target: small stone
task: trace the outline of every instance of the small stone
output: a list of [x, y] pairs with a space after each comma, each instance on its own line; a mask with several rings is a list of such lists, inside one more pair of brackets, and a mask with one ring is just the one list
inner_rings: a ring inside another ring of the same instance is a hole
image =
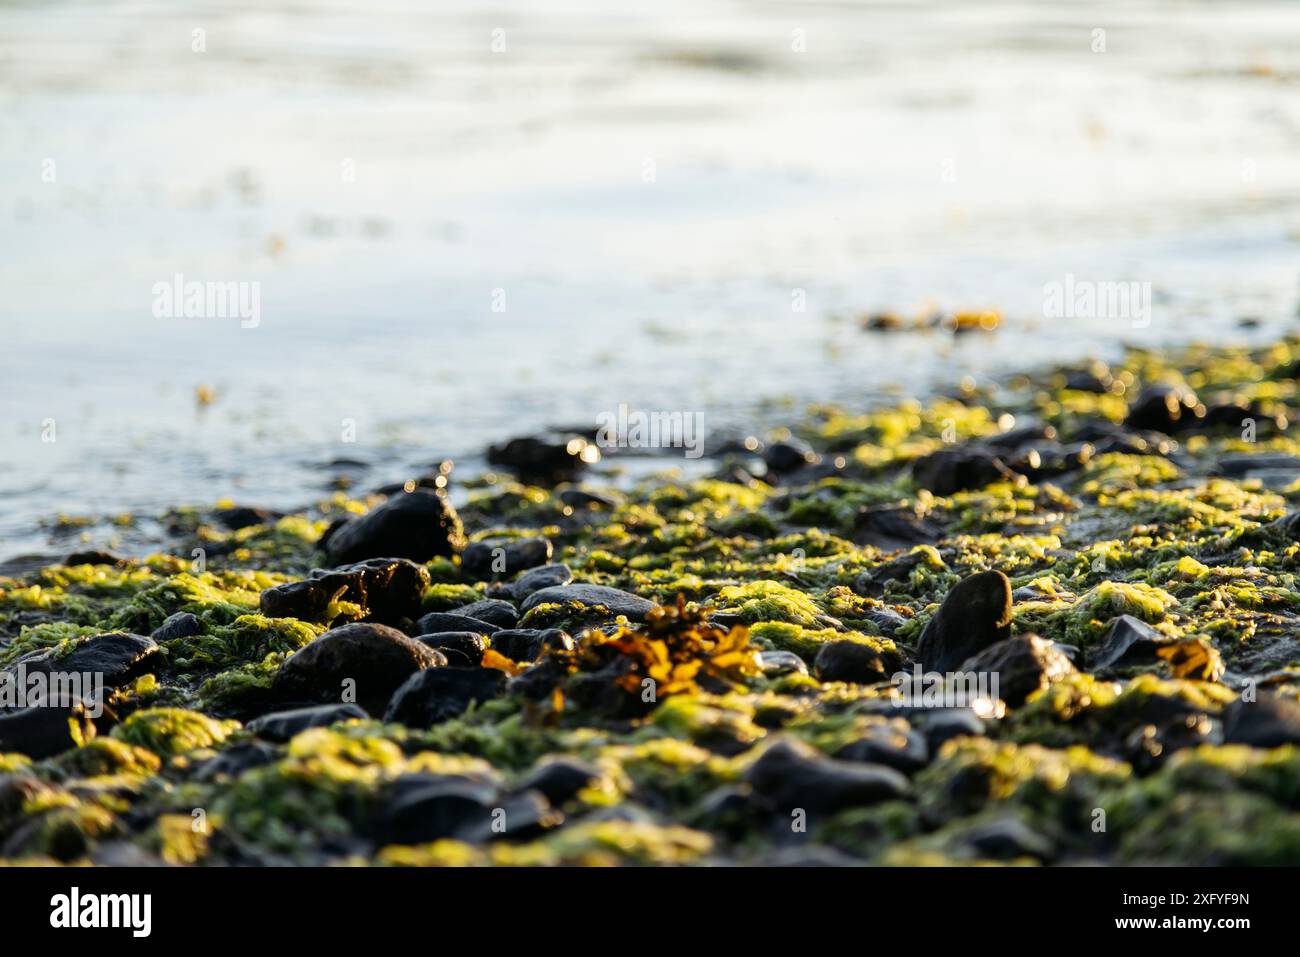
[[764, 462], [770, 471], [776, 473], [787, 473], [818, 461], [818, 457], [807, 443], [795, 438], [776, 442], [767, 446], [762, 453]]
[[575, 642], [568, 633], [560, 629], [516, 629], [498, 631], [491, 636], [491, 646], [493, 650], [516, 662], [529, 662], [537, 660], [546, 649], [572, 650]]
[[364, 516], [353, 518], [333, 532], [325, 541], [324, 548], [335, 565], [386, 557], [403, 558], [422, 563], [434, 558], [455, 555], [463, 536], [460, 519], [445, 496], [426, 490], [418, 490], [393, 497]]
[[565, 586], [546, 588], [534, 593], [524, 600], [521, 608], [525, 613], [541, 604], [574, 602], [586, 606], [602, 606], [609, 609], [611, 616], [625, 615], [629, 620], [643, 621], [646, 614], [656, 606], [654, 602], [612, 587], [587, 584], [574, 584]]
[[341, 702], [346, 691], [355, 691], [357, 703], [371, 713], [381, 713], [396, 690], [415, 673], [445, 664], [446, 660], [440, 653], [393, 628], [381, 624], [357, 623], [342, 626], [325, 633], [295, 653], [282, 664], [272, 686], [281, 699], [332, 703]]
[[764, 675], [768, 677], [776, 677], [788, 674], [795, 674], [808, 675], [808, 668], [802, 658], [792, 652], [781, 650], [759, 651], [759, 662]]
[[1195, 411], [1199, 402], [1194, 393], [1184, 388], [1161, 384], [1147, 387], [1130, 407], [1124, 424], [1130, 428], [1141, 430], [1152, 430], [1168, 434], [1195, 422]]
[[756, 792], [781, 813], [797, 807], [812, 811], [832, 812], [846, 808], [906, 797], [912, 792], [906, 777], [889, 767], [830, 759], [808, 745], [791, 738], [781, 738], [766, 749], [743, 776]]
[[157, 642], [164, 642], [187, 637], [192, 637], [202, 633], [204, 627], [202, 621], [195, 614], [184, 612], [178, 612], [169, 616], [150, 636]]
[[380, 841], [391, 844], [421, 844], [443, 839], [479, 843], [498, 838], [530, 838], [559, 822], [560, 818], [537, 791], [501, 797], [488, 785], [451, 778], [419, 788], [407, 788], [380, 815]]
[[419, 615], [423, 593], [430, 583], [430, 574], [425, 566], [404, 558], [375, 558], [338, 567], [332, 570], [313, 570], [312, 579], [326, 583], [327, 587], [336, 582], [346, 582], [348, 587], [342, 596], [343, 600], [353, 602], [364, 607], [367, 612], [367, 620], [396, 626]]
[[89, 675], [102, 680], [105, 686], [117, 687], [147, 671], [160, 660], [160, 648], [153, 639], [139, 635], [118, 632], [83, 638], [57, 656], [53, 650], [32, 652], [20, 658], [6, 671], [12, 673], [20, 664], [28, 675], [39, 673], [50, 675]]
[[264, 616], [271, 618], [290, 618], [308, 622], [323, 622], [327, 619], [329, 606], [347, 591], [349, 586], [346, 581], [304, 580], [275, 586], [262, 591], [259, 601], [259, 609]]
[[1051, 642], [1035, 635], [1024, 634], [998, 642], [966, 660], [958, 670], [963, 673], [981, 675], [997, 675], [997, 694], [1008, 706], [1018, 707], [1033, 693], [1074, 672], [1075, 668], [1069, 658]]
[[1032, 829], [1016, 818], [1002, 818], [974, 828], [964, 835], [964, 842], [983, 857], [995, 860], [1013, 860], [1021, 858], [1030, 858], [1042, 861], [1050, 861], [1055, 853], [1053, 843], [1047, 838]]
[[566, 585], [573, 580], [572, 570], [565, 564], [552, 564], [533, 569], [527, 572], [514, 582], [500, 588], [501, 596], [519, 603], [541, 589]]
[[522, 437], [513, 439], [501, 445], [490, 446], [487, 455], [488, 464], [505, 468], [526, 479], [546, 484], [555, 484], [572, 479], [589, 464], [600, 460], [599, 448], [581, 437], [558, 435], [554, 437]]
[[948, 593], [939, 609], [926, 625], [917, 643], [917, 657], [927, 671], [946, 673], [955, 671], [969, 657], [1010, 636], [1012, 609], [1010, 581], [1001, 571], [991, 570], [972, 575], [957, 583]]
[[470, 617], [506, 629], [513, 628], [517, 625], [519, 614], [516, 608], [510, 602], [494, 599], [486, 599], [453, 609], [448, 614]]
[[412, 675], [395, 693], [384, 715], [385, 722], [399, 722], [410, 727], [422, 729], [460, 716], [474, 703], [488, 701], [504, 693], [507, 682], [505, 673], [491, 668], [442, 667], [425, 670]]
[[482, 620], [461, 614], [442, 612], [432, 612], [421, 617], [418, 621], [415, 629], [420, 635], [459, 631], [469, 631], [489, 636], [502, 629], [498, 626]]
[[826, 682], [845, 682], [863, 684], [873, 684], [888, 680], [885, 665], [881, 656], [875, 649], [864, 643], [847, 639], [828, 641], [819, 648], [814, 664], [814, 669], [819, 680]]
[[558, 807], [573, 799], [583, 790], [597, 785], [606, 779], [606, 774], [598, 767], [588, 762], [566, 755], [550, 755], [540, 760], [523, 778], [516, 789], [522, 791], [533, 790], [539, 792], [553, 805]]
[[990, 483], [1012, 479], [1016, 477], [999, 456], [989, 449], [969, 445], [938, 450], [915, 460], [912, 464], [912, 477], [918, 487], [927, 489], [940, 496], [948, 496], [960, 491], [983, 488]]
[[1094, 671], [1154, 664], [1158, 659], [1157, 652], [1160, 647], [1173, 641], [1146, 623], [1131, 615], [1121, 615], [1112, 620], [1104, 637], [1090, 655], [1090, 667]]
[[275, 742], [286, 742], [301, 732], [315, 727], [326, 727], [341, 721], [356, 719], [366, 719], [370, 716], [361, 708], [352, 704], [333, 704], [277, 712], [259, 717], [246, 725], [248, 731], [264, 739]]
[[23, 754], [35, 760], [41, 760], [77, 747], [78, 743], [72, 736], [71, 723], [85, 722], [89, 716], [86, 706], [82, 702], [73, 700], [67, 695], [56, 700], [19, 710], [0, 712], [0, 753], [11, 752]]
[[835, 755], [837, 759], [863, 762], [882, 765], [909, 775], [929, 764], [930, 752], [926, 739], [921, 733], [911, 728], [905, 719], [895, 719], [868, 726], [862, 737], [837, 751]]
[[258, 525], [275, 523], [284, 513], [267, 509], [246, 507], [232, 507], [215, 510], [212, 517], [226, 528], [233, 531]]
[[553, 545], [549, 539], [539, 537], [528, 539], [486, 539], [469, 544], [461, 554], [461, 572], [472, 580], [485, 581], [514, 576], [524, 570], [546, 565], [552, 559]]
[[1224, 743], [1248, 745], [1259, 748], [1276, 748], [1284, 745], [1300, 743], [1300, 701], [1271, 694], [1260, 694], [1254, 702], [1239, 700], [1233, 702], [1224, 710]]
[[449, 665], [457, 667], [479, 667], [489, 644], [485, 636], [476, 632], [443, 632], [416, 636], [417, 640], [437, 650], [445, 656]]
[[925, 709], [911, 717], [914, 724], [919, 723], [931, 753], [937, 753], [945, 742], [960, 737], [980, 737], [985, 735], [986, 729], [984, 722], [969, 708], [943, 708], [941, 709]]

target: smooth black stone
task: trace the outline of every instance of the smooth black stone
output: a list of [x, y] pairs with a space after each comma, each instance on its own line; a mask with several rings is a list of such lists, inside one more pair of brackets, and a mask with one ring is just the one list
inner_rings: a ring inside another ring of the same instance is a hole
[[998, 642], [966, 660], [958, 671], [969, 674], [996, 674], [998, 678], [998, 696], [1010, 707], [1020, 707], [1031, 694], [1075, 671], [1070, 659], [1052, 642], [1035, 635], [1024, 634]]
[[399, 722], [408, 726], [422, 729], [461, 716], [474, 702], [485, 702], [503, 694], [507, 684], [506, 674], [493, 668], [473, 668], [443, 667], [422, 671], [412, 675], [394, 694], [384, 716], [385, 722]]
[[883, 505], [865, 507], [857, 514], [852, 537], [855, 544], [872, 546], [887, 551], [891, 551], [920, 544], [933, 544], [943, 533], [943, 527], [933, 519], [920, 515], [914, 507]]
[[1148, 624], [1133, 616], [1121, 615], [1112, 620], [1105, 635], [1088, 657], [1092, 671], [1138, 666], [1155, 663], [1158, 659], [1157, 652], [1161, 645], [1170, 643], [1172, 639], [1162, 634]]
[[818, 461], [818, 457], [807, 443], [795, 438], [776, 442], [764, 447], [762, 454], [763, 460], [769, 470], [776, 473], [788, 473]]
[[254, 740], [240, 743], [225, 748], [215, 756], [201, 763], [196, 770], [195, 779], [201, 782], [209, 782], [222, 778], [235, 778], [252, 769], [264, 766], [276, 760], [280, 753], [275, 746], [266, 742]]
[[559, 497], [563, 504], [575, 509], [612, 509], [619, 504], [618, 500], [611, 496], [578, 488], [566, 488], [559, 493]]
[[648, 612], [656, 606], [654, 602], [615, 588], [588, 584], [572, 584], [564, 586], [545, 588], [534, 593], [524, 600], [521, 607], [525, 613], [542, 604], [576, 602], [585, 606], [605, 606], [613, 616], [624, 615], [631, 620], [643, 620]]
[[983, 857], [995, 860], [1011, 860], [1026, 858], [1048, 861], [1052, 859], [1055, 853], [1053, 842], [1016, 818], [1003, 818], [979, 826], [963, 835], [965, 843]]
[[948, 496], [960, 491], [982, 488], [991, 483], [1015, 478], [1015, 474], [994, 451], [977, 446], [969, 445], [942, 449], [916, 459], [911, 465], [912, 478], [918, 486], [941, 496]]
[[861, 642], [845, 639], [825, 642], [819, 649], [814, 662], [814, 670], [818, 679], [824, 682], [845, 682], [863, 684], [872, 684], [887, 680], [886, 666], [880, 654], [873, 648]]
[[23, 656], [9, 670], [21, 664], [29, 675], [36, 672], [48, 674], [88, 674], [101, 677], [107, 687], [116, 687], [144, 673], [160, 661], [160, 648], [154, 640], [144, 636], [127, 633], [111, 633], [83, 638], [70, 650], [56, 658], [52, 650], [37, 651]]
[[464, 632], [445, 632], [417, 635], [417, 640], [437, 650], [445, 656], [449, 665], [455, 667], [479, 667], [481, 663], [488, 646], [488, 640], [484, 635], [476, 632], [462, 631]]
[[532, 837], [559, 822], [560, 818], [539, 792], [531, 791], [505, 796], [498, 795], [491, 786], [450, 779], [403, 794], [392, 802], [381, 815], [380, 838], [386, 844], [420, 844], [442, 839], [453, 839], [475, 844], [497, 839], [523, 839]]
[[493, 650], [516, 662], [529, 662], [537, 660], [546, 649], [570, 650], [575, 646], [572, 637], [566, 632], [560, 629], [514, 629], [498, 631], [491, 636], [491, 646]]
[[519, 612], [510, 602], [495, 599], [486, 599], [453, 609], [448, 614], [473, 618], [506, 629], [513, 628], [518, 624]]
[[957, 583], [948, 593], [939, 609], [926, 625], [917, 643], [917, 657], [927, 671], [946, 673], [956, 671], [967, 658], [1010, 636], [1012, 610], [1010, 582], [1002, 572], [993, 570], [974, 574]]
[[582, 456], [587, 444], [585, 440], [579, 443], [573, 441], [568, 437], [558, 436], [554, 438], [526, 437], [515, 438], [503, 444], [490, 446], [486, 456], [489, 464], [506, 468], [523, 477], [544, 483], [553, 484], [571, 479], [589, 464]]
[[523, 601], [536, 592], [546, 588], [568, 585], [573, 579], [572, 570], [566, 565], [561, 563], [543, 566], [529, 571], [513, 582], [500, 588], [499, 592], [502, 597], [518, 602]]
[[434, 558], [455, 555], [462, 536], [460, 520], [450, 502], [443, 496], [429, 490], [419, 490], [395, 496], [366, 515], [352, 519], [330, 534], [323, 547], [333, 563], [344, 564], [385, 557], [403, 558], [422, 563]]
[[810, 812], [819, 811], [829, 812], [907, 796], [912, 792], [907, 778], [892, 768], [828, 758], [808, 745], [791, 738], [782, 738], [767, 748], [743, 777], [765, 801], [780, 813], [800, 807]]
[[121, 566], [126, 564], [126, 559], [109, 552], [100, 550], [88, 550], [71, 553], [64, 559], [63, 564], [67, 566], [86, 565], [98, 565]]
[[1124, 424], [1131, 429], [1152, 430], [1164, 433], [1171, 433], [1195, 423], [1195, 410], [1198, 404], [1195, 394], [1186, 389], [1168, 385], [1161, 384], [1147, 387], [1130, 407]]
[[276, 674], [272, 688], [282, 700], [335, 703], [342, 702], [347, 680], [355, 683], [356, 702], [371, 713], [382, 713], [391, 696], [413, 674], [446, 664], [446, 660], [440, 653], [393, 628], [379, 624], [357, 623], [342, 626], [325, 633], [287, 659]]
[[1224, 710], [1224, 743], [1248, 745], [1259, 748], [1273, 748], [1285, 745], [1300, 743], [1300, 702], [1271, 694], [1259, 694], [1255, 702], [1240, 700], [1234, 701]]
[[272, 523], [283, 517], [284, 513], [267, 509], [246, 507], [234, 507], [215, 510], [212, 517], [219, 523], [229, 530], [238, 530], [252, 526]]
[[431, 634], [443, 632], [461, 632], [468, 631], [490, 636], [502, 629], [497, 625], [461, 614], [441, 612], [433, 612], [420, 617], [415, 628], [419, 634]]
[[590, 763], [567, 755], [554, 755], [541, 759], [521, 780], [517, 789], [521, 791], [533, 790], [539, 792], [554, 806], [561, 806], [577, 796], [581, 791], [602, 781], [606, 775], [601, 769]]
[[35, 760], [41, 760], [74, 748], [78, 745], [72, 736], [69, 719], [81, 720], [88, 714], [84, 704], [65, 698], [61, 700], [19, 710], [0, 712], [0, 753], [7, 752], [21, 753]]
[[188, 637], [192, 637], [202, 633], [204, 629], [203, 623], [196, 615], [186, 612], [177, 612], [168, 617], [159, 627], [152, 632], [151, 636], [155, 641], [162, 642]]
[[931, 753], [937, 753], [944, 743], [957, 737], [980, 737], [985, 735], [986, 729], [984, 722], [969, 708], [943, 708], [941, 709], [921, 709], [910, 716], [913, 724], [919, 724]]
[[789, 674], [808, 675], [808, 668], [802, 658], [792, 652], [781, 650], [759, 651], [760, 666], [765, 676], [774, 677]]
[[930, 751], [925, 737], [919, 732], [907, 726], [907, 722], [900, 720], [870, 725], [862, 737], [837, 751], [835, 755], [836, 759], [863, 762], [887, 766], [906, 774], [914, 773], [927, 765], [930, 759]]
[[461, 572], [471, 580], [486, 581], [513, 576], [525, 570], [545, 565], [551, 561], [553, 546], [549, 539], [540, 537], [525, 539], [486, 539], [469, 544], [461, 554]]
[[301, 732], [312, 728], [328, 726], [338, 722], [353, 719], [365, 719], [369, 717], [365, 710], [353, 704], [334, 704], [277, 712], [260, 717], [248, 723], [246, 727], [248, 731], [264, 739], [275, 742], [286, 742]]

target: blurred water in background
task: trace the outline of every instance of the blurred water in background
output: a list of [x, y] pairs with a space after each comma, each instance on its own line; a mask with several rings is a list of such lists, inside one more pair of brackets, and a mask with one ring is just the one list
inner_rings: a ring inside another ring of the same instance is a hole
[[[1295, 327], [1300, 227], [1300, 7], [1286, 2], [893, 3], [666, 0], [652, 5], [466, 0], [235, 0], [223, 3], [97, 0], [0, 5], [0, 557], [42, 546], [42, 522], [57, 513], [100, 514], [235, 497], [245, 504], [298, 505], [319, 496], [337, 456], [373, 461], [373, 482], [450, 455], [472, 463], [485, 444], [552, 424], [582, 424], [617, 406], [702, 412], [713, 432], [782, 422], [792, 402], [831, 399], [853, 406], [1071, 356], [1116, 354], [1123, 343], [1272, 338]], [[1043, 285], [1065, 277], [1150, 281], [1156, 302], [1151, 323], [1044, 319]], [[180, 273], [188, 280], [260, 282], [261, 321], [155, 318], [152, 287]], [[910, 313], [929, 308], [1001, 308], [1007, 321], [993, 336], [864, 334], [855, 317], [878, 308]], [[356, 421], [356, 444], [340, 442], [342, 420]], [[41, 442], [46, 419], [56, 421], [57, 442]]]

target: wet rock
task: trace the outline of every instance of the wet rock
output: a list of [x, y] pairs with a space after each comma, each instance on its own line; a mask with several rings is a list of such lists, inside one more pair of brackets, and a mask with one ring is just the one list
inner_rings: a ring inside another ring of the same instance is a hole
[[202, 622], [195, 614], [184, 612], [178, 612], [168, 617], [150, 636], [157, 642], [165, 642], [181, 638], [192, 637], [202, 633], [204, 627]]
[[926, 625], [917, 643], [917, 657], [927, 671], [953, 672], [969, 657], [1010, 636], [1012, 610], [1010, 582], [1001, 571], [992, 570], [971, 575], [954, 585], [935, 614]]
[[814, 669], [818, 679], [824, 682], [846, 682], [862, 684], [872, 684], [887, 680], [886, 666], [880, 654], [873, 648], [861, 642], [845, 639], [825, 642], [819, 649], [814, 662]]
[[1157, 652], [1160, 646], [1171, 643], [1172, 639], [1162, 634], [1148, 624], [1133, 616], [1121, 615], [1112, 620], [1104, 637], [1090, 654], [1090, 667], [1094, 671], [1154, 664], [1158, 659]]
[[536, 592], [548, 588], [566, 585], [573, 580], [572, 570], [566, 565], [560, 563], [544, 566], [528, 571], [512, 583], [502, 586], [499, 590], [500, 597], [517, 602], [521, 602]]
[[367, 608], [367, 620], [396, 626], [419, 615], [423, 593], [430, 583], [429, 572], [425, 566], [404, 558], [374, 558], [341, 566], [332, 570], [313, 570], [311, 579], [325, 582], [327, 587], [332, 583], [342, 581], [349, 586], [342, 596], [343, 600], [359, 604]]
[[99, 550], [87, 550], [71, 553], [65, 558], [63, 564], [69, 566], [84, 565], [105, 565], [119, 567], [127, 564], [127, 560], [110, 552]]
[[585, 606], [605, 606], [612, 616], [623, 615], [634, 621], [644, 620], [646, 614], [656, 606], [654, 602], [612, 587], [586, 584], [573, 584], [565, 586], [545, 588], [532, 594], [523, 601], [521, 608], [525, 613], [542, 604], [576, 602]]
[[445, 664], [446, 660], [440, 653], [393, 628], [379, 624], [357, 623], [342, 626], [327, 632], [298, 651], [284, 662], [274, 677], [273, 689], [282, 700], [309, 701], [328, 703], [341, 702], [346, 687], [355, 689], [357, 703], [371, 713], [381, 713], [396, 690], [415, 673]]
[[555, 437], [523, 437], [513, 439], [501, 445], [491, 445], [486, 456], [489, 464], [509, 469], [524, 479], [549, 484], [555, 484], [572, 479], [589, 464], [600, 460], [599, 449], [581, 436], [559, 436]]
[[576, 510], [605, 510], [615, 508], [619, 503], [618, 499], [608, 495], [578, 488], [566, 488], [559, 492], [559, 497], [562, 503]]
[[768, 677], [776, 677], [788, 674], [808, 674], [807, 664], [797, 655], [792, 652], [779, 650], [761, 651], [759, 655], [759, 661], [764, 675]]
[[855, 544], [872, 546], [887, 551], [891, 551], [920, 544], [931, 544], [938, 540], [943, 533], [943, 527], [937, 522], [921, 513], [916, 507], [881, 505], [865, 507], [856, 515], [852, 538]]
[[1271, 694], [1259, 694], [1255, 702], [1241, 700], [1233, 701], [1224, 711], [1224, 743], [1247, 745], [1260, 748], [1271, 748], [1300, 743], [1300, 702]]
[[286, 742], [301, 732], [312, 728], [329, 726], [338, 722], [354, 719], [366, 719], [370, 716], [361, 708], [353, 704], [333, 704], [283, 711], [265, 715], [250, 722], [246, 726], [248, 731], [264, 739], [275, 742]]
[[1245, 477], [1260, 472], [1285, 471], [1300, 474], [1300, 456], [1262, 453], [1264, 454], [1226, 454], [1220, 457], [1215, 468], [1216, 474], [1233, 478]]
[[982, 488], [990, 483], [1012, 479], [1017, 476], [994, 451], [974, 444], [938, 450], [915, 460], [911, 469], [913, 479], [918, 486], [941, 496], [948, 496], [960, 491]]
[[381, 812], [379, 822], [379, 840], [386, 844], [420, 844], [448, 838], [477, 844], [500, 837], [515, 839], [532, 837], [558, 822], [558, 816], [538, 792], [529, 792], [501, 797], [488, 785], [449, 778], [417, 788], [407, 788]]
[[546, 649], [554, 649], [571, 650], [574, 646], [574, 641], [568, 633], [560, 629], [514, 629], [498, 631], [491, 636], [491, 646], [493, 650], [516, 662], [529, 662], [537, 660]]
[[588, 762], [566, 755], [552, 755], [542, 759], [523, 777], [516, 789], [522, 791], [535, 791], [543, 795], [551, 805], [560, 806], [575, 798], [582, 790], [597, 785], [605, 779], [606, 775], [600, 768]]
[[768, 746], [743, 777], [764, 800], [780, 812], [798, 807], [811, 811], [833, 812], [848, 807], [858, 806], [909, 796], [911, 788], [907, 778], [895, 770], [881, 766], [831, 759], [796, 739], [783, 738]]
[[1144, 775], [1154, 772], [1179, 750], [1198, 747], [1204, 744], [1221, 744], [1223, 740], [1222, 728], [1205, 713], [1189, 713], [1161, 719], [1154, 723], [1142, 723], [1124, 739], [1119, 755], [1132, 765], [1136, 773]]
[[856, 593], [867, 597], [880, 598], [885, 594], [887, 587], [891, 582], [905, 580], [909, 578], [915, 570], [928, 561], [927, 557], [919, 552], [908, 552], [865, 572], [856, 579], [852, 587]]
[[888, 608], [878, 608], [872, 607], [864, 611], [862, 617], [876, 625], [882, 635], [891, 638], [899, 628], [906, 624], [908, 620], [899, 613]]
[[525, 570], [545, 565], [550, 562], [553, 552], [553, 546], [549, 539], [540, 537], [527, 539], [487, 539], [469, 544], [461, 554], [461, 572], [471, 580], [484, 581], [513, 576]]
[[762, 455], [764, 462], [769, 470], [776, 473], [788, 473], [818, 461], [818, 457], [808, 444], [796, 438], [773, 443], [764, 448]]
[[452, 609], [449, 614], [473, 618], [506, 629], [513, 628], [517, 625], [519, 614], [517, 610], [511, 603], [496, 599], [485, 599], [467, 605]]
[[271, 587], [261, 593], [259, 601], [259, 611], [268, 618], [291, 618], [309, 622], [326, 622], [331, 603], [342, 597], [349, 587], [347, 581], [333, 580], [313, 580], [309, 579]]
[[940, 709], [924, 709], [911, 715], [912, 724], [919, 725], [919, 730], [923, 733], [931, 753], [937, 753], [945, 742], [960, 737], [980, 737], [985, 735], [986, 731], [985, 723], [970, 708], [944, 708]]
[[1057, 432], [1054, 426], [1040, 422], [1035, 422], [982, 438], [983, 444], [998, 450], [1014, 451], [1031, 444], [1056, 441]]
[[1065, 373], [1064, 389], [1101, 394], [1109, 392], [1114, 381], [1109, 371], [1103, 367], [1099, 369], [1071, 370]]
[[1161, 384], [1147, 387], [1130, 407], [1124, 424], [1132, 429], [1151, 430], [1169, 434], [1194, 422], [1198, 401], [1194, 393], [1184, 388]]
[[475, 632], [445, 632], [417, 636], [416, 640], [426, 644], [443, 654], [450, 666], [459, 667], [479, 667], [481, 663], [488, 646], [487, 638], [483, 635]]
[[475, 632], [489, 637], [502, 628], [483, 620], [456, 613], [433, 612], [425, 615], [419, 619], [415, 630], [422, 635], [446, 632]]
[[1052, 841], [1016, 818], [1002, 818], [974, 828], [963, 836], [965, 843], [983, 857], [995, 860], [1013, 860], [1021, 858], [1030, 858], [1046, 862], [1054, 858], [1055, 850]]
[[395, 693], [384, 715], [385, 722], [399, 722], [408, 726], [422, 729], [460, 716], [474, 703], [488, 701], [504, 693], [507, 683], [506, 675], [499, 670], [488, 668], [443, 667], [424, 670], [412, 675]]
[[75, 646], [56, 657], [54, 650], [35, 651], [20, 658], [7, 671], [12, 673], [20, 664], [28, 676], [36, 673], [92, 675], [92, 681], [102, 679], [104, 686], [116, 687], [148, 671], [159, 662], [161, 653], [158, 644], [151, 638], [128, 633], [110, 633], [81, 639]]
[[404, 558], [419, 562], [455, 554], [462, 539], [461, 523], [454, 509], [444, 496], [424, 489], [395, 496], [364, 516], [351, 519], [331, 534], [323, 546], [334, 564], [344, 564], [385, 557]]
[[1070, 659], [1051, 642], [1035, 635], [1024, 634], [998, 642], [966, 660], [958, 670], [970, 674], [998, 675], [997, 695], [1009, 706], [1018, 707], [1032, 694], [1053, 682], [1075, 671]]
[[252, 769], [270, 764], [280, 756], [276, 747], [263, 741], [249, 741], [227, 747], [215, 756], [201, 763], [196, 770], [195, 777], [198, 782], [210, 782], [225, 778], [235, 778]]
[[273, 523], [283, 516], [283, 512], [260, 508], [242, 507], [232, 507], [217, 510], [213, 512], [213, 519], [226, 528], [233, 531], [253, 526]]
[[925, 737], [919, 732], [911, 728], [905, 720], [897, 719], [868, 726], [862, 737], [837, 751], [835, 755], [837, 759], [862, 762], [886, 766], [906, 774], [911, 774], [926, 766], [930, 759], [930, 751]]
[[79, 723], [85, 725], [91, 717], [86, 705], [65, 695], [55, 700], [48, 700], [43, 704], [18, 710], [0, 711], [0, 753], [9, 752], [24, 754], [35, 760], [41, 760], [74, 748], [79, 744], [72, 735], [72, 724]]

